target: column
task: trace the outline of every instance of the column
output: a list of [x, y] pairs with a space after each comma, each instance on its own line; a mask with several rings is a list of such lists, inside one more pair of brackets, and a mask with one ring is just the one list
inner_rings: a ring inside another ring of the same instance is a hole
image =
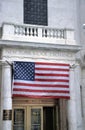
[[68, 112], [68, 124], [69, 130], [77, 130], [77, 118], [76, 105], [76, 90], [75, 77], [74, 70], [72, 67], [70, 70], [70, 100], [68, 100], [67, 108]]
[[70, 69], [70, 100], [68, 102], [68, 116], [69, 130], [82, 130], [82, 120], [81, 107], [81, 103], [80, 88], [80, 80], [81, 78], [80, 67], [81, 66], [77, 65], [76, 66]]
[[0, 130], [1, 128], [1, 88], [0, 90]]
[[80, 88], [81, 82], [81, 70], [79, 65], [77, 65], [74, 70], [75, 76], [75, 83], [76, 87], [75, 85], [76, 91], [75, 89], [76, 93], [76, 105], [77, 119], [77, 130], [83, 130], [82, 123], [83, 125], [82, 120], [82, 116], [81, 103], [81, 92]]
[[2, 65], [2, 83], [1, 96], [2, 104], [1, 102], [2, 108], [2, 129], [0, 130], [11, 130], [12, 128], [11, 129], [12, 125], [12, 99], [11, 94], [12, 96], [11, 91], [11, 66], [5, 63]]

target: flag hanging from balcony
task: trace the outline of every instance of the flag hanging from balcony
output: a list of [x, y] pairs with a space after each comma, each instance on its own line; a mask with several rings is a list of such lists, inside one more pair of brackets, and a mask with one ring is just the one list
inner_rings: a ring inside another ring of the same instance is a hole
[[14, 70], [13, 71], [14, 76], [13, 83], [13, 97], [22, 97], [39, 98], [70, 98], [69, 83], [69, 64], [54, 63], [36, 62], [21, 62], [15, 61], [13, 65]]

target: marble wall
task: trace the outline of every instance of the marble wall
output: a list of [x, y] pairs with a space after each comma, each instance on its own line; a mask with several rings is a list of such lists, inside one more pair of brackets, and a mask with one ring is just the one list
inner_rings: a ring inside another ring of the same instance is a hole
[[[76, 0], [64, 0], [66, 1], [60, 0], [48, 0], [48, 26], [52, 27], [63, 28], [75, 28], [76, 16]], [[23, 0], [2, 0], [4, 1], [0, 1], [0, 24], [2, 24], [2, 22], [9, 22], [23, 24]]]

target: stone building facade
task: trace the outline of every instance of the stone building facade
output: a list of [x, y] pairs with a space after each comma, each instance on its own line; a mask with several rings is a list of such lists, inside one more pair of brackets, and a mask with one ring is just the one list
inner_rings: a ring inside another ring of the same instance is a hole
[[[0, 130], [42, 130], [49, 130], [47, 129], [54, 130], [84, 130], [85, 118], [85, 86], [85, 35], [83, 25], [85, 22], [85, 16], [84, 12], [85, 8], [85, 1], [83, 0], [36, 0], [33, 1], [29, 0], [4, 0], [0, 2], [0, 87]], [[12, 76], [13, 78], [12, 66], [14, 61], [23, 61], [44, 62], [63, 63], [70, 64], [70, 75], [69, 79], [70, 93], [70, 100], [64, 99], [35, 99], [16, 97], [12, 98]], [[34, 127], [32, 123], [34, 118], [34, 116], [32, 112], [39, 112], [40, 118], [39, 116], [40, 122], [39, 127]]]

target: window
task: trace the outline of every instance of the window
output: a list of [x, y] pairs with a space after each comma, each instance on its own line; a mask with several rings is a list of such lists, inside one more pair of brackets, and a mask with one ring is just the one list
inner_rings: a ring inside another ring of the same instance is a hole
[[27, 24], [43, 25], [45, 25], [45, 27], [48, 23], [47, 18], [47, 0], [24, 0], [24, 23]]
[[13, 130], [24, 130], [24, 113], [25, 113], [24, 109], [22, 109], [16, 108], [18, 109], [14, 109], [14, 116], [13, 114], [14, 117]]

